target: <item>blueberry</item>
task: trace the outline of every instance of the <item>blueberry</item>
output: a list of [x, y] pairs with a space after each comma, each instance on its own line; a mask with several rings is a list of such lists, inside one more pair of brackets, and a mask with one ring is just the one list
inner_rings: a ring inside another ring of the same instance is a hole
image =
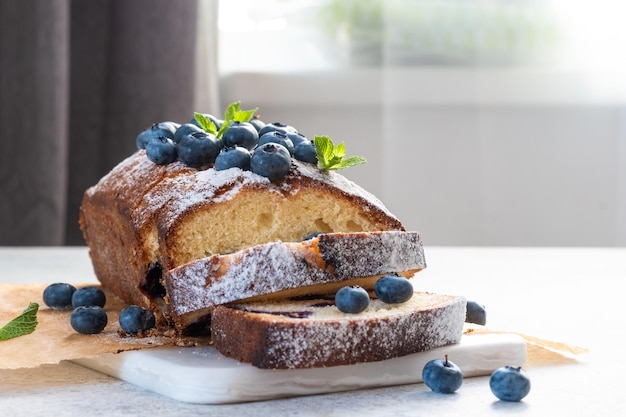
[[297, 145], [294, 149], [294, 158], [301, 161], [316, 164], [318, 163], [317, 153], [314, 144], [310, 141], [304, 141]]
[[154, 136], [153, 132], [149, 129], [147, 129], [139, 133], [139, 134], [136, 139], [136, 143], [137, 149], [145, 149], [147, 144]]
[[43, 294], [43, 302], [49, 307], [56, 310], [68, 310], [72, 308], [72, 296], [76, 289], [75, 287], [67, 283], [53, 283], [45, 288]]
[[303, 142], [311, 142], [306, 136], [298, 132], [286, 132], [286, 136], [291, 140], [294, 146], [294, 148]]
[[287, 149], [292, 156], [294, 152], [294, 147], [292, 142], [285, 133], [278, 131], [272, 131], [261, 135], [258, 141], [258, 146], [261, 146], [267, 143], [277, 143], [281, 145]]
[[298, 131], [291, 126], [289, 126], [280, 122], [272, 122], [264, 125], [259, 131], [259, 137], [263, 136], [266, 133], [273, 131], [279, 131], [283, 133], [289, 133], [287, 132], [295, 133]]
[[257, 134], [265, 125], [265, 123], [260, 119], [256, 117], [252, 118], [254, 119], [251, 119], [249, 123], [250, 123], [254, 126], [257, 131]]
[[149, 310], [136, 305], [131, 305], [126, 307], [120, 312], [119, 323], [123, 331], [131, 334], [135, 334], [154, 328], [156, 324], [156, 320], [153, 312]]
[[214, 163], [217, 156], [220, 151], [221, 147], [216, 137], [203, 131], [193, 133], [182, 137], [176, 146], [179, 159], [185, 164], [191, 167], [199, 167], [209, 165]]
[[205, 131], [196, 124], [192, 123], [187, 123], [179, 126], [176, 130], [173, 138], [174, 142], [178, 144], [182, 138], [195, 133], [201, 133]]
[[433, 392], [447, 394], [453, 393], [461, 387], [463, 380], [463, 374], [460, 368], [455, 364], [448, 360], [448, 356], [445, 354], [445, 359], [435, 359], [428, 362], [424, 367], [422, 373], [422, 377], [423, 381]]
[[486, 310], [484, 305], [480, 304], [475, 301], [470, 301], [468, 300], [466, 304], [466, 315], [465, 322], [477, 324], [482, 325], [486, 325]]
[[494, 371], [490, 377], [489, 384], [491, 390], [496, 397], [503, 401], [516, 402], [520, 401], [529, 393], [531, 386], [530, 380], [527, 374], [520, 367], [504, 366]]
[[339, 310], [345, 313], [357, 314], [365, 310], [369, 306], [370, 298], [367, 291], [361, 287], [357, 286], [345, 286], [338, 290], [335, 296], [335, 304]]
[[282, 145], [275, 143], [265, 143], [267, 144], [261, 145], [254, 150], [251, 157], [251, 170], [258, 175], [264, 176], [272, 180], [276, 180], [284, 177], [289, 172], [291, 165], [291, 157], [288, 150]]
[[72, 311], [70, 318], [70, 324], [75, 331], [82, 334], [96, 334], [101, 332], [106, 327], [108, 320], [107, 315], [103, 308], [99, 306], [79, 306]]
[[[162, 129], [165, 132], [166, 136], [173, 140], [175, 133], [175, 132], [180, 126], [180, 124], [172, 121], [165, 121], [157, 124], [158, 127]], [[167, 133], [169, 130], [169, 134]]]
[[236, 146], [222, 149], [216, 158], [214, 168], [217, 170], [225, 170], [230, 168], [237, 167], [243, 170], [250, 170], [250, 166], [251, 154], [249, 150], [242, 147]]
[[412, 284], [408, 279], [402, 276], [394, 274], [387, 274], [378, 279], [375, 284], [374, 289], [377, 297], [382, 301], [390, 304], [401, 303], [410, 299], [413, 295], [414, 290]]
[[240, 146], [249, 150], [255, 149], [259, 140], [259, 136], [257, 131], [253, 125], [247, 122], [239, 122], [235, 121], [222, 133], [222, 140], [225, 147], [229, 147]]
[[170, 139], [163, 136], [159, 136], [157, 137], [152, 137], [148, 142], [145, 149], [146, 151], [146, 155], [153, 163], [160, 165], [166, 165], [173, 162], [177, 159], [177, 150], [174, 142]]
[[92, 286], [77, 289], [73, 294], [71, 302], [73, 307], [76, 308], [80, 306], [96, 306], [103, 307], [106, 303], [106, 297], [104, 293], [100, 288]]
[[147, 145], [152, 138], [159, 137], [165, 137], [174, 140], [174, 133], [178, 125], [173, 122], [159, 122], [161, 123], [154, 124], [139, 134], [136, 139], [136, 144], [138, 149], [145, 149]]

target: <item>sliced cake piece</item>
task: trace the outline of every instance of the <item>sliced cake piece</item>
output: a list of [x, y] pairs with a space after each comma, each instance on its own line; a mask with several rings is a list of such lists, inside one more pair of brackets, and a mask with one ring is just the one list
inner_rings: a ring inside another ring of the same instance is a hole
[[169, 271], [165, 277], [170, 316], [181, 331], [193, 323], [202, 322], [203, 317], [207, 318], [214, 306], [242, 300], [275, 299], [303, 295], [332, 292], [345, 285], [360, 285], [366, 288], [372, 288], [377, 278], [384, 274], [396, 272], [409, 277], [425, 267], [422, 242], [418, 232], [387, 231], [383, 232], [328, 233], [300, 242], [274, 242], [256, 246], [228, 255], [215, 255], [197, 260]]
[[373, 297], [367, 310], [358, 314], [341, 313], [334, 304], [333, 297], [324, 297], [268, 302], [241, 303], [219, 306], [214, 309], [211, 321], [212, 340], [216, 349], [224, 355], [260, 368], [305, 368], [334, 366], [386, 360], [459, 342], [463, 332], [466, 298], [456, 296], [416, 292], [409, 301], [399, 304], [386, 304]]

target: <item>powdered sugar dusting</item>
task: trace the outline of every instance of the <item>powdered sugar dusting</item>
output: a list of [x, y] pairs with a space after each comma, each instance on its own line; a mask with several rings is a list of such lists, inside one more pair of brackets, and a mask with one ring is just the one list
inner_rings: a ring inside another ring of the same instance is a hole
[[[235, 308], [253, 312], [245, 313], [243, 320], [254, 320], [267, 325], [266, 337], [258, 348], [263, 354], [262, 363], [255, 364], [260, 367], [293, 368], [328, 366], [382, 360], [427, 350], [446, 345], [459, 342], [463, 332], [466, 300], [462, 297], [422, 293], [415, 293], [412, 299], [405, 303], [394, 305], [385, 305], [379, 300], [373, 300], [368, 310], [359, 314], [347, 314], [339, 312], [334, 305], [326, 307], [315, 307], [316, 300], [307, 300], [266, 303], [249, 303], [233, 306]], [[313, 311], [313, 315], [303, 318], [262, 314], [262, 311], [292, 311]]]
[[210, 168], [200, 170], [187, 167], [179, 161], [163, 166], [152, 163], [145, 155], [145, 151], [139, 151], [120, 163], [110, 172], [101, 179], [97, 185], [87, 191], [90, 196], [100, 191], [113, 190], [119, 191], [116, 199], [129, 200], [129, 206], [134, 209], [132, 219], [135, 227], [140, 228], [156, 215], [166, 225], [174, 222], [176, 218], [198, 204], [218, 203], [232, 199], [245, 187], [262, 187], [270, 192], [293, 194], [298, 193], [303, 179], [338, 188], [344, 194], [362, 199], [365, 212], [375, 207], [390, 217], [397, 220], [376, 197], [339, 173], [322, 171], [312, 165], [293, 160], [291, 172], [283, 179], [274, 183], [267, 178], [254, 173], [236, 168], [220, 171]]
[[272, 186], [271, 182], [266, 178], [253, 173], [236, 168], [219, 171], [214, 169], [194, 170], [186, 174], [168, 178], [149, 191], [144, 197], [141, 205], [135, 214], [139, 224], [146, 220], [154, 213], [158, 213], [159, 219], [167, 225], [171, 223], [180, 215], [198, 204], [217, 203], [232, 199], [245, 186], [263, 186], [271, 190]]
[[[307, 260], [301, 245], [294, 243], [273, 242], [268, 244], [256, 246], [225, 257], [216, 255], [172, 270], [167, 277], [168, 292], [174, 312], [180, 315], [197, 310], [246, 298], [272, 293], [289, 288], [294, 288], [332, 281], [337, 278], [327, 270], [312, 266]], [[228, 269], [222, 274], [210, 265], [220, 264]]]
[[[255, 246], [227, 256], [216, 255], [195, 261], [172, 270], [165, 277], [173, 313], [180, 315], [221, 304], [290, 289], [386, 273], [421, 269], [425, 267], [421, 243], [418, 232], [389, 231], [385, 232], [338, 233], [326, 234], [307, 242], [290, 243], [276, 242]], [[366, 261], [358, 262], [346, 258], [346, 253], [373, 259], [372, 264]], [[319, 242], [320, 254], [309, 249], [315, 241]], [[371, 247], [384, 254], [384, 257], [372, 256]], [[326, 269], [319, 265], [330, 265]]]

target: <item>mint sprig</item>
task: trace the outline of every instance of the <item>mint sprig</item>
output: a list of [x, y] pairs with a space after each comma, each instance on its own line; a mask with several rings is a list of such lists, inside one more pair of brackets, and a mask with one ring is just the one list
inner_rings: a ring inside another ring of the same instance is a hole
[[337, 145], [334, 144], [329, 136], [314, 136], [314, 144], [318, 161], [318, 168], [325, 170], [336, 170], [343, 169], [362, 164], [367, 162], [362, 156], [354, 156], [346, 158], [345, 144], [342, 142]]
[[198, 124], [200, 128], [201, 128], [208, 133], [213, 135], [217, 135], [218, 129], [214, 122], [208, 117], [202, 113], [194, 112], [194, 118]]
[[236, 121], [241, 123], [248, 122], [252, 119], [258, 108], [256, 108], [249, 110], [242, 110], [240, 107], [240, 102], [232, 102], [226, 109], [224, 115], [224, 121], [218, 132], [216, 136], [221, 139], [223, 133], [232, 123]]
[[7, 340], [32, 333], [35, 329], [38, 323], [37, 319], [37, 315], [39, 304], [32, 301], [27, 308], [19, 315], [5, 325], [0, 330], [0, 340]]
[[240, 107], [240, 102], [233, 102], [225, 110], [223, 122], [219, 130], [213, 121], [208, 117], [202, 113], [194, 112], [194, 117], [199, 126], [205, 131], [210, 134], [215, 135], [218, 139], [221, 138], [225, 130], [235, 121], [243, 123], [244, 122], [249, 122], [254, 116], [258, 108], [247, 110], [242, 110]]

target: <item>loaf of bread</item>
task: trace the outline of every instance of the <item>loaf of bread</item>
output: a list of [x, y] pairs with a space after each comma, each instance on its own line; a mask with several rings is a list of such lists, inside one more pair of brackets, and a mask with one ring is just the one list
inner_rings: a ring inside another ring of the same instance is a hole
[[260, 368], [305, 368], [334, 366], [386, 360], [459, 342], [462, 336], [466, 307], [465, 297], [416, 292], [409, 301], [399, 304], [386, 304], [375, 298], [371, 300], [368, 309], [358, 314], [341, 313], [334, 304], [332, 296], [267, 302], [239, 303], [215, 307], [210, 324], [214, 347], [224, 355]]
[[[164, 276], [176, 268], [196, 260], [229, 254], [258, 245], [274, 242], [298, 242], [312, 232], [349, 232], [404, 231], [404, 225], [375, 197], [337, 172], [320, 170], [314, 165], [293, 160], [290, 172], [282, 179], [273, 181], [254, 173], [236, 168], [218, 171], [210, 167], [199, 169], [189, 167], [178, 161], [165, 165], [155, 164], [147, 158], [144, 150], [140, 150], [116, 166], [95, 185], [85, 192], [80, 211], [80, 224], [90, 255], [96, 276], [102, 284], [127, 302], [151, 308], [162, 321], [169, 319], [169, 306]], [[173, 277], [173, 289], [178, 278]]]
[[229, 255], [215, 255], [197, 260], [171, 270], [165, 275], [165, 279], [171, 316], [178, 329], [183, 330], [192, 324], [207, 321], [214, 306], [238, 301], [256, 299], [272, 299], [332, 292], [345, 285], [359, 285], [370, 290], [381, 275], [396, 271], [409, 278], [426, 266], [419, 232], [390, 231], [380, 232], [326, 233], [301, 242], [274, 242], [254, 246]]

